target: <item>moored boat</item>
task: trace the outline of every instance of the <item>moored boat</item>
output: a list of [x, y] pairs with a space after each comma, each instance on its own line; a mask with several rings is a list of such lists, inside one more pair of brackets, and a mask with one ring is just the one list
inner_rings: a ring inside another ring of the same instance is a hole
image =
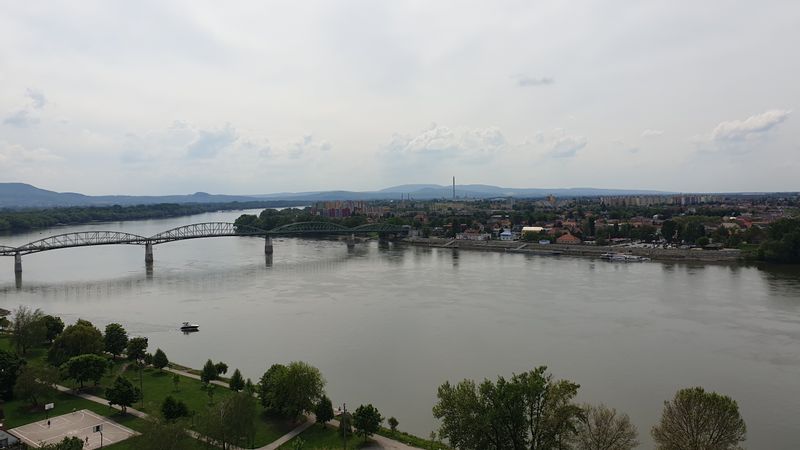
[[183, 323], [180, 328], [182, 332], [188, 332], [199, 331], [199, 325], [188, 322], [183, 322]]

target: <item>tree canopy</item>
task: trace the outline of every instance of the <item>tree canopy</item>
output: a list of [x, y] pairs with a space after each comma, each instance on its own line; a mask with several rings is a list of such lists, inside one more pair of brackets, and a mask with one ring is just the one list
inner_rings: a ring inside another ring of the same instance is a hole
[[261, 378], [258, 389], [262, 405], [267, 409], [295, 419], [304, 413], [309, 413], [313, 411], [315, 406], [324, 394], [325, 381], [318, 369], [306, 363], [297, 361], [284, 366], [279, 364], [271, 366]]
[[25, 365], [25, 361], [16, 355], [1, 349], [0, 350], [0, 399], [9, 400], [13, 397], [13, 390], [18, 378], [20, 368]]
[[72, 357], [87, 354], [101, 354], [105, 347], [102, 333], [91, 322], [80, 319], [74, 324], [67, 326], [61, 334], [56, 337], [48, 352], [48, 361], [54, 365], [59, 366]]
[[499, 376], [496, 382], [485, 380], [479, 385], [471, 380], [464, 380], [454, 386], [447, 382], [438, 388], [438, 401], [433, 410], [434, 416], [441, 421], [440, 435], [449, 440], [451, 446], [464, 450], [541, 449], [556, 449], [567, 448], [568, 442], [574, 437], [582, 411], [580, 407], [572, 403], [580, 385], [566, 380], [553, 380], [551, 375], [546, 373], [546, 367], [542, 366], [532, 371], [514, 375], [509, 381]]
[[158, 347], [153, 357], [152, 365], [156, 368], [161, 370], [169, 364], [169, 361], [165, 353]]
[[11, 338], [19, 354], [25, 355], [30, 348], [43, 342], [47, 336], [47, 330], [46, 325], [43, 319], [45, 316], [40, 309], [33, 310], [25, 306], [19, 306], [14, 313], [12, 332]]
[[334, 414], [331, 400], [324, 394], [320, 399], [315, 408], [314, 413], [316, 418], [316, 422], [323, 425], [328, 422], [334, 418]]
[[125, 413], [128, 407], [134, 404], [137, 400], [141, 398], [141, 391], [133, 385], [126, 377], [117, 377], [112, 386], [106, 390], [105, 395], [111, 406], [116, 405], [120, 406], [123, 413]]
[[380, 429], [383, 418], [377, 409], [373, 405], [369, 404], [367, 405], [361, 405], [358, 407], [353, 415], [353, 424], [357, 434], [361, 435], [364, 439], [365, 442], [368, 437], [372, 435]]
[[48, 365], [26, 365], [21, 368], [14, 387], [14, 397], [22, 399], [28, 399], [34, 406], [38, 405], [44, 400], [48, 398], [51, 394], [55, 392], [54, 386], [58, 381], [59, 375], [57, 369]]
[[583, 414], [578, 428], [576, 440], [576, 450], [630, 450], [637, 447], [639, 443], [637, 439], [638, 435], [636, 428], [631, 422], [627, 414], [618, 414], [616, 410], [602, 405], [597, 406], [585, 405]]
[[147, 347], [148, 347], [148, 339], [145, 337], [135, 337], [129, 339], [126, 350], [127, 355], [128, 359], [135, 361], [141, 361], [145, 359]]
[[679, 389], [672, 401], [665, 402], [660, 422], [650, 430], [659, 450], [736, 450], [746, 437], [746, 425], [740, 415], [736, 401], [727, 396], [707, 391], [700, 387]]
[[104, 341], [105, 351], [110, 353], [115, 357], [123, 353], [128, 345], [128, 338], [126, 330], [118, 323], [109, 323], [105, 329]]
[[62, 377], [73, 379], [80, 384], [81, 389], [85, 381], [92, 381], [95, 385], [99, 384], [101, 378], [102, 378], [109, 366], [109, 360], [101, 356], [93, 354], [85, 354], [73, 357], [66, 361], [61, 367]]

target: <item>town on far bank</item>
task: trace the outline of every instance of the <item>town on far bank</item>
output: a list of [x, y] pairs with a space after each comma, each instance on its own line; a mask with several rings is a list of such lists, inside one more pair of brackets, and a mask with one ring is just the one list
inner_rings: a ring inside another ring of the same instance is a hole
[[265, 210], [259, 216], [245, 215], [236, 220], [238, 225], [257, 226], [268, 230], [287, 223], [302, 221], [335, 221], [351, 227], [368, 223], [384, 222], [407, 227], [409, 242], [471, 247], [497, 240], [497, 246], [515, 250], [524, 245], [529, 250], [547, 245], [564, 249], [571, 254], [592, 254], [592, 248], [606, 250], [610, 247], [655, 256], [675, 256], [708, 254], [716, 250], [714, 257], [698, 258], [707, 260], [760, 259], [781, 262], [797, 262], [797, 250], [792, 240], [783, 237], [799, 235], [800, 193], [779, 193], [775, 194], [635, 195], [629, 196], [561, 198], [551, 195], [543, 198], [521, 199], [512, 198], [480, 199], [455, 198], [444, 200], [417, 200], [403, 196], [397, 200], [381, 201], [354, 201], [346, 200], [318, 202], [305, 209]]

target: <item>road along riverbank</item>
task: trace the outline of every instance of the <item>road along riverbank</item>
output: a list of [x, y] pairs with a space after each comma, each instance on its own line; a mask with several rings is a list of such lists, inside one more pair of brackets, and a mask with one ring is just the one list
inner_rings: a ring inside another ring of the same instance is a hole
[[734, 263], [744, 261], [741, 251], [737, 249], [709, 250], [682, 249], [676, 248], [604, 246], [584, 245], [569, 245], [528, 243], [523, 241], [478, 241], [432, 238], [416, 238], [405, 238], [401, 242], [411, 245], [429, 247], [522, 253], [549, 255], [564, 255], [599, 258], [603, 253], [615, 253], [646, 257], [654, 260], [675, 261], [712, 262]]

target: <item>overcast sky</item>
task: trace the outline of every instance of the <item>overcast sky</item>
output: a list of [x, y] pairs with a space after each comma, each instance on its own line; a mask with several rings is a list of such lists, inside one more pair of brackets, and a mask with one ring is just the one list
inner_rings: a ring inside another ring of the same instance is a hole
[[563, 187], [642, 188], [681, 191], [800, 191], [800, 1], [738, 1], [431, 1], [209, 2], [193, 1], [0, 1], [0, 181], [27, 182], [47, 189], [98, 194], [232, 193], [245, 194], [328, 189], [368, 190], [406, 183], [448, 183], [454, 174], [460, 183], [494, 184], [510, 187]]

